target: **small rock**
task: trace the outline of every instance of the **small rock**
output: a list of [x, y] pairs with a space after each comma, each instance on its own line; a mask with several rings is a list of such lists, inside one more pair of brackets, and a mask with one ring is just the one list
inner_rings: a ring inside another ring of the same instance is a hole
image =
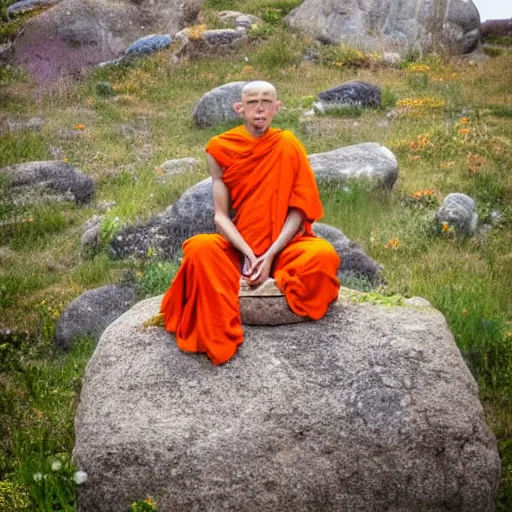
[[218, 18], [227, 23], [234, 22], [236, 25], [236, 20], [243, 16], [244, 18], [248, 18], [251, 22], [252, 25], [261, 23], [263, 21], [258, 17], [254, 15], [242, 13], [238, 11], [233, 11], [225, 10], [218, 13]]
[[86, 291], [79, 297], [70, 303], [57, 323], [55, 341], [57, 347], [63, 349], [70, 348], [74, 339], [80, 336], [91, 336], [97, 341], [107, 326], [136, 303], [135, 291], [128, 287], [117, 285], [107, 285], [95, 289]]
[[478, 216], [475, 210], [475, 201], [470, 197], [462, 193], [450, 193], [445, 199], [438, 211], [435, 218], [436, 222], [442, 225], [445, 224], [454, 228], [457, 234], [464, 235], [472, 235], [475, 233], [478, 221]]
[[101, 212], [106, 212], [108, 211], [117, 204], [116, 201], [111, 200], [109, 201], [100, 201], [97, 206], [98, 211]]
[[256, 23], [253, 18], [247, 15], [240, 15], [235, 19], [235, 23], [236, 27], [242, 27], [248, 30], [250, 30], [252, 26]]
[[318, 94], [319, 100], [325, 105], [341, 105], [374, 108], [379, 108], [381, 104], [381, 89], [377, 86], [366, 82], [358, 81], [351, 81], [329, 89]]
[[196, 104], [193, 111], [193, 119], [197, 126], [202, 127], [213, 126], [221, 122], [232, 121], [240, 119], [239, 115], [233, 110], [233, 104], [241, 101], [241, 91], [246, 82], [242, 81], [238, 81], [225, 84], [206, 93], [202, 97]]
[[391, 66], [395, 66], [399, 65], [402, 61], [402, 58], [400, 54], [395, 52], [385, 52], [382, 57], [382, 62], [386, 64]]
[[2, 125], [3, 130], [13, 133], [25, 131], [40, 131], [44, 125], [44, 121], [41, 117], [37, 116], [31, 118], [27, 120], [19, 119], [7, 119]]
[[84, 227], [84, 231], [81, 240], [81, 246], [82, 250], [95, 249], [99, 245], [100, 241], [100, 229], [104, 216], [95, 215], [85, 223]]
[[124, 52], [124, 57], [130, 57], [144, 55], [148, 55], [164, 49], [170, 45], [172, 41], [172, 37], [167, 34], [152, 34], [139, 39], [128, 46]]
[[9, 6], [6, 10], [7, 15], [12, 17], [39, 9], [42, 7], [50, 6], [56, 4], [61, 0], [21, 0]]
[[185, 158], [177, 159], [165, 161], [161, 165], [157, 167], [157, 173], [161, 170], [164, 174], [168, 175], [175, 174], [181, 174], [185, 172], [189, 172], [194, 170], [198, 168], [200, 164], [199, 160], [190, 156]]

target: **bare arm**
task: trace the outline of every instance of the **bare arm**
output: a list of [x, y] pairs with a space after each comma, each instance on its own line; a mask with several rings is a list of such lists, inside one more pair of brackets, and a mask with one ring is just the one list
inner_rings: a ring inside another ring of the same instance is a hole
[[258, 285], [262, 283], [269, 277], [274, 257], [275, 257], [298, 232], [303, 222], [303, 214], [301, 210], [296, 208], [290, 208], [281, 232], [278, 237], [270, 247], [263, 255], [256, 259], [249, 271], [251, 285]]
[[222, 169], [214, 158], [209, 154], [207, 154], [208, 169], [212, 178], [212, 187], [214, 210], [214, 221], [217, 228], [221, 235], [225, 238], [249, 260], [249, 266], [253, 264], [256, 258], [253, 251], [244, 239], [232, 221], [229, 214], [230, 208], [230, 199], [228, 190], [222, 179]]

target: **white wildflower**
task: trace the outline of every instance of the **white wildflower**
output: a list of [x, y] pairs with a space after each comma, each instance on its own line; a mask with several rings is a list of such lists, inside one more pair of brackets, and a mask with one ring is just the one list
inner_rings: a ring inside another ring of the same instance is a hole
[[59, 471], [62, 467], [62, 463], [58, 460], [54, 460], [56, 461], [52, 462], [51, 468], [53, 472]]
[[35, 482], [39, 482], [42, 481], [43, 477], [42, 473], [38, 472], [33, 474], [33, 479]]
[[86, 482], [88, 477], [87, 473], [83, 471], [76, 471], [74, 474], [73, 478], [77, 485], [78, 485], [82, 484]]

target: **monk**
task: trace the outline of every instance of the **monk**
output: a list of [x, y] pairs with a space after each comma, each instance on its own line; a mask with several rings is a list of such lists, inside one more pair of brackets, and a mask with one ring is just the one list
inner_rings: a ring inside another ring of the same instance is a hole
[[338, 295], [339, 287], [337, 276], [340, 259], [331, 245], [313, 234], [311, 224], [324, 215], [314, 175], [303, 147], [291, 132], [270, 127], [280, 106], [274, 86], [268, 82], [254, 81], [243, 86], [241, 103], [235, 103], [233, 108], [245, 120], [244, 124], [211, 139], [206, 147], [208, 166], [212, 179], [214, 219], [219, 234], [201, 234], [184, 241], [182, 264], [162, 302], [161, 309], [167, 330], [175, 333], [178, 346], [184, 351], [205, 352], [214, 364], [223, 364], [235, 354], [243, 339], [238, 297], [241, 279], [246, 279], [251, 286], [258, 286], [272, 276], [295, 314], [316, 320], [321, 318]]

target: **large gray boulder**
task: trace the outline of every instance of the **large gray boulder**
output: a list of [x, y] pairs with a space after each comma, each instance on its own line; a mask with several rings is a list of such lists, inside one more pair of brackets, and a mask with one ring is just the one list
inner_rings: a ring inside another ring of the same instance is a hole
[[[216, 233], [216, 227], [213, 220], [214, 213], [211, 178], [207, 178], [185, 191], [179, 199], [164, 212], [156, 216], [146, 223], [127, 227], [115, 236], [111, 244], [111, 255], [117, 258], [136, 257], [144, 258], [150, 248], [165, 258], [174, 258], [178, 254], [184, 240], [196, 234], [203, 233]], [[328, 240], [333, 246], [342, 260], [339, 272], [339, 277], [363, 277], [372, 283], [377, 283], [381, 268], [380, 265], [365, 254], [363, 250], [336, 228], [319, 223], [315, 223], [313, 227], [315, 234]]]
[[106, 329], [86, 369], [75, 421], [76, 442], [73, 455], [79, 469], [87, 473], [87, 482], [78, 487], [78, 509], [82, 512], [117, 512], [127, 509], [132, 501], [150, 495], [155, 497], [161, 511], [249, 511], [340, 512], [424, 511], [493, 512], [500, 475], [500, 462], [494, 437], [487, 426], [475, 382], [463, 360], [442, 314], [431, 308], [380, 306], [368, 303], [337, 302], [323, 320], [278, 327], [245, 327], [245, 340], [232, 360], [220, 367], [213, 366], [205, 356], [179, 351], [172, 335], [157, 326], [141, 330], [142, 323], [159, 311], [161, 296], [137, 304]]
[[36, 203], [46, 201], [53, 201], [70, 200], [82, 204], [90, 202], [94, 194], [94, 184], [92, 178], [85, 175], [82, 171], [63, 161], [35, 161], [10, 166], [0, 169], [0, 173], [8, 176], [12, 198], [15, 203]]
[[133, 288], [117, 285], [107, 285], [85, 292], [69, 304], [57, 322], [55, 336], [55, 343], [58, 348], [69, 349], [76, 337], [85, 336], [91, 337], [97, 341], [107, 326], [136, 303], [136, 296]]
[[454, 229], [459, 235], [471, 235], [475, 233], [478, 222], [478, 215], [475, 210], [475, 201], [468, 195], [461, 193], [450, 193], [445, 199], [436, 214], [436, 222], [441, 225], [445, 224]]
[[77, 73], [89, 66], [116, 58], [133, 42], [151, 33], [175, 34], [187, 24], [194, 23], [204, 0], [118, 0], [114, 2], [105, 0], [61, 0], [58, 4], [28, 21], [15, 42], [14, 57], [17, 63], [26, 66], [32, 75], [40, 81], [52, 81], [60, 75]]
[[379, 108], [381, 105], [381, 89], [376, 85], [361, 81], [350, 81], [321, 92], [317, 96], [324, 108], [331, 106], [351, 106], [367, 108]]
[[233, 109], [233, 104], [241, 101], [241, 91], [246, 82], [240, 81], [225, 84], [210, 91], [204, 94], [196, 104], [193, 111], [193, 119], [197, 126], [201, 127], [212, 126], [222, 122], [239, 120], [239, 116]]
[[332, 187], [344, 186], [351, 181], [363, 181], [382, 188], [393, 188], [398, 176], [398, 163], [394, 154], [387, 148], [377, 143], [362, 143], [344, 147], [328, 152], [309, 155], [309, 160], [319, 183], [327, 184]]
[[446, 51], [457, 54], [469, 53], [478, 46], [480, 38], [480, 17], [477, 9], [471, 0], [427, 0], [419, 2], [415, 0], [306, 0], [284, 19], [289, 26], [308, 32], [323, 42], [330, 43], [348, 42], [359, 47], [395, 50], [405, 53], [410, 47], [425, 51], [441, 48]]

